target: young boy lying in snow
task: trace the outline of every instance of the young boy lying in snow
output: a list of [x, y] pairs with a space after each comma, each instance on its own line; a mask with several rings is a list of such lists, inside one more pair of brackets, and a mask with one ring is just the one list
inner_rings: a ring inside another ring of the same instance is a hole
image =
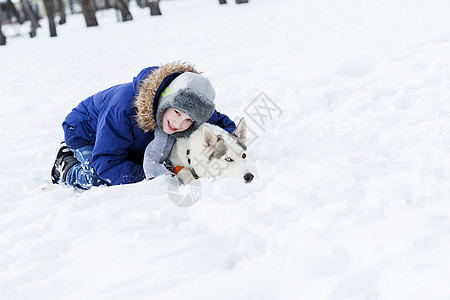
[[171, 63], [158, 67], [150, 67], [143, 70], [131, 82], [114, 86], [87, 98], [69, 113], [63, 123], [64, 139], [59, 148], [51, 173], [52, 183], [65, 184], [86, 190], [93, 186], [135, 183], [145, 179], [143, 164], [144, 152], [148, 145], [147, 158], [152, 162], [145, 171], [149, 179], [165, 174], [174, 174], [164, 166], [176, 138], [190, 135], [202, 123], [206, 122], [220, 126], [228, 132], [233, 132], [236, 126], [227, 116], [216, 111], [214, 102], [215, 92], [209, 80], [204, 77], [192, 66], [187, 63]]

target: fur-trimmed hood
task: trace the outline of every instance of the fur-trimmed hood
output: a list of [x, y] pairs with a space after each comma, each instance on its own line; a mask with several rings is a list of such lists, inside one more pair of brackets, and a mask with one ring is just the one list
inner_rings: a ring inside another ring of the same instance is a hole
[[145, 133], [153, 129], [157, 126], [156, 115], [156, 111], [158, 107], [158, 100], [161, 93], [170, 83], [174, 79], [179, 75], [185, 72], [190, 72], [198, 74], [202, 72], [197, 71], [194, 66], [186, 62], [172, 62], [152, 69], [138, 84], [138, 89], [139, 89], [134, 105], [137, 111], [136, 119], [139, 126]]

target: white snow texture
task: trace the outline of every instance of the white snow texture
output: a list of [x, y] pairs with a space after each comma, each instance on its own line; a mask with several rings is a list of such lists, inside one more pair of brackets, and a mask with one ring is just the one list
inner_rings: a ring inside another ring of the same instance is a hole
[[[132, 5], [133, 22], [117, 23], [114, 10], [96, 13], [101, 26], [87, 29], [81, 15], [69, 15], [67, 25], [58, 26], [58, 38], [49, 38], [45, 18], [35, 40], [27, 37], [28, 26], [3, 26], [9, 43], [0, 49], [0, 131], [0, 299], [372, 299], [450, 299], [450, 73], [450, 0], [279, 0], [251, 0], [247, 5], [219, 4], [217, 0], [161, 1], [162, 16], [154, 17]], [[216, 108], [236, 120], [245, 116], [250, 129], [248, 159], [255, 178], [250, 185], [233, 178], [201, 179], [201, 200], [189, 207], [177, 207], [168, 198], [168, 179], [164, 177], [131, 185], [94, 188], [86, 192], [51, 184], [50, 173], [57, 143], [62, 136], [61, 124], [67, 113], [86, 97], [115, 84], [130, 81], [142, 68], [180, 60], [191, 62], [209, 78], [217, 91]]]

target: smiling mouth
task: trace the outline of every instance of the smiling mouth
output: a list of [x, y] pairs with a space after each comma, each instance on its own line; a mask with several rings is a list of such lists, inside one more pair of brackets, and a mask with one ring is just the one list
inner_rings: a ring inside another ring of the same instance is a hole
[[177, 129], [177, 128], [172, 127], [169, 121], [167, 122], [169, 130], [174, 131], [178, 130]]

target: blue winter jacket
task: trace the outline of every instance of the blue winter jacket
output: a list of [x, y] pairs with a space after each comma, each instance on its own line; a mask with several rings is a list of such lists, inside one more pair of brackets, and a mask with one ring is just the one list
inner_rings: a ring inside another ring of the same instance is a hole
[[[63, 124], [66, 144], [73, 150], [88, 145], [94, 145], [92, 162], [95, 170], [102, 179], [113, 185], [141, 182], [145, 177], [142, 164], [145, 150], [149, 142], [153, 140], [156, 124], [155, 117], [158, 106], [158, 100], [161, 93], [170, 83], [174, 79], [183, 72], [191, 72], [200, 73], [191, 66], [185, 63], [172, 63], [158, 67], [150, 67], [143, 70], [135, 77], [132, 82], [117, 85], [89, 97], [83, 101], [68, 114]], [[235, 124], [225, 115], [215, 111], [208, 122], [220, 126], [231, 133], [235, 128]]]

